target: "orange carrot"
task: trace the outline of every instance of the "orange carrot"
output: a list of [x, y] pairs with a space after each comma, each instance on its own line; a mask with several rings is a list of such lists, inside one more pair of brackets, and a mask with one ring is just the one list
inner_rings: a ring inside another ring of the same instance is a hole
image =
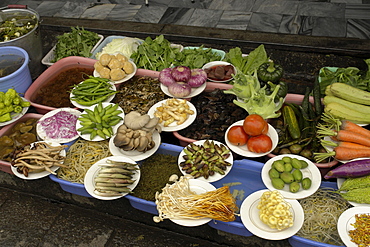
[[334, 148], [335, 156], [336, 159], [341, 160], [349, 160], [357, 158], [361, 158], [370, 157], [370, 150], [368, 149], [361, 149], [347, 148], [338, 146]]
[[349, 142], [338, 142], [336, 146], [339, 147], [347, 148], [360, 149], [366, 149], [370, 150], [370, 147], [369, 146], [365, 146], [357, 143]]
[[336, 138], [340, 141], [351, 142], [361, 144], [370, 147], [370, 138], [358, 133], [352, 131], [346, 130], [339, 130], [336, 135]]
[[367, 129], [360, 126], [359, 125], [347, 120], [343, 120], [342, 119], [340, 128], [343, 130], [347, 130], [358, 133], [369, 138], [370, 138], [370, 130]]

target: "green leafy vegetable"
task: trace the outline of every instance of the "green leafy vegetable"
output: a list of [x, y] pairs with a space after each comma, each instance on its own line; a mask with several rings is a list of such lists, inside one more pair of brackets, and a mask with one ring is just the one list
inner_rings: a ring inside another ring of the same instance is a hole
[[132, 53], [131, 58], [138, 68], [148, 69], [149, 70], [160, 71], [165, 68], [168, 68], [174, 63], [178, 53], [180, 52], [178, 48], [172, 48], [170, 42], [166, 39], [165, 39], [163, 35], [159, 35], [154, 39], [147, 37], [142, 44], [138, 47], [136, 51]]
[[192, 69], [198, 68], [202, 68], [204, 64], [205, 64], [212, 61], [217, 61], [221, 60], [222, 56], [215, 52], [214, 52], [212, 48], [205, 48], [202, 44], [202, 46], [194, 48], [185, 48], [181, 53], [177, 54], [176, 60], [174, 63], [175, 66], [186, 66]]
[[56, 47], [54, 51], [54, 57], [51, 62], [55, 62], [65, 57], [72, 56], [90, 57], [92, 55], [91, 51], [93, 47], [98, 43], [99, 37], [97, 33], [85, 30], [84, 28], [75, 27], [71, 27], [71, 32], [61, 35], [57, 36], [57, 42]]

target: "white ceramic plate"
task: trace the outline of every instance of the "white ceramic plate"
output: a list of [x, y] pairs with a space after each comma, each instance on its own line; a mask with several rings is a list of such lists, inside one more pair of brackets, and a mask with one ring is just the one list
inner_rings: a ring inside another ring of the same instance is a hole
[[[76, 107], [81, 109], [85, 109], [89, 107], [89, 106], [82, 105], [73, 100], [72, 101], [72, 97], [74, 97], [74, 94], [70, 93], [70, 99], [72, 104]], [[107, 103], [111, 102], [114, 98], [116, 94], [114, 94], [110, 96], [105, 100], [102, 102], [107, 102]], [[111, 85], [110, 89], [116, 91], [116, 88], [113, 82], [109, 82]], [[80, 85], [82, 83], [81, 81]]]
[[[51, 174], [50, 172], [46, 171], [39, 172], [35, 173], [29, 173], [27, 177], [17, 171], [17, 168], [11, 165], [11, 169], [14, 175], [15, 175], [20, 178], [27, 180], [32, 180], [42, 178], [47, 176]], [[50, 141], [46, 141], [48, 144], [56, 147], [62, 145], [58, 143]], [[59, 166], [54, 166], [50, 168], [53, 172], [56, 172], [59, 168]], [[60, 153], [60, 155], [65, 157], [66, 156], [66, 152], [64, 148]], [[33, 143], [30, 145], [32, 146], [35, 144]]]
[[151, 149], [145, 152], [140, 152], [136, 150], [129, 151], [125, 151], [115, 146], [113, 140], [114, 140], [114, 136], [110, 138], [109, 143], [109, 148], [112, 155], [119, 156], [125, 156], [130, 158], [135, 161], [140, 161], [145, 159], [149, 157], [155, 153], [158, 149], [161, 143], [161, 137], [157, 130], [156, 132], [155, 130], [152, 137], [154, 142], [155, 142], [155, 146]]
[[[190, 179], [189, 182], [189, 186], [191, 191], [195, 192], [197, 194], [202, 194], [211, 191], [216, 190], [216, 188], [211, 184], [207, 182], [196, 179]], [[171, 221], [177, 224], [184, 226], [197, 226], [205, 224], [212, 220], [210, 219], [212, 218], [193, 219], [195, 220], [187, 219], [172, 219], [170, 218]]]
[[291, 211], [293, 215], [294, 222], [293, 226], [282, 230], [273, 229], [260, 220], [259, 215], [259, 210], [257, 207], [260, 201], [260, 198], [264, 192], [269, 190], [259, 190], [249, 195], [243, 202], [240, 208], [241, 220], [243, 224], [250, 232], [259, 237], [270, 240], [280, 240], [288, 238], [292, 236], [298, 232], [303, 225], [304, 217], [304, 212], [302, 207], [298, 201], [296, 200], [285, 199], [285, 201], [291, 204]]
[[341, 238], [344, 244], [348, 247], [357, 247], [358, 245], [351, 241], [351, 237], [349, 235], [349, 231], [355, 229], [351, 224], [355, 223], [356, 221], [355, 215], [358, 214], [370, 214], [370, 207], [363, 206], [365, 207], [353, 207], [348, 209], [341, 214], [338, 220], [337, 228], [339, 235]]
[[[98, 199], [105, 200], [112, 200], [120, 198], [128, 194], [129, 193], [124, 193], [123, 192], [121, 196], [110, 196], [108, 197], [104, 196], [100, 196], [94, 193], [95, 189], [95, 185], [94, 181], [100, 170], [101, 166], [102, 165], [106, 164], [107, 159], [108, 160], [112, 160], [116, 161], [127, 162], [132, 164], [136, 164], [136, 162], [131, 159], [127, 157], [121, 156], [111, 156], [100, 160], [90, 167], [88, 171], [86, 173], [84, 179], [84, 185], [86, 189], [87, 192], [92, 196]], [[131, 189], [131, 192], [137, 185], [140, 179], [140, 170], [135, 170], [134, 174], [132, 178], [135, 182], [127, 187]]]
[[[187, 127], [193, 123], [195, 121], [197, 113], [195, 106], [191, 103], [192, 102], [187, 101], [186, 102], [191, 110], [194, 111], [194, 114], [188, 116], [187, 120], [183, 123], [179, 125], [175, 122], [171, 123], [169, 126], [165, 127], [161, 123], [162, 131], [169, 132], [178, 131], [183, 129]], [[153, 118], [157, 108], [161, 106], [162, 106], [162, 104], [166, 103], [167, 100], [163, 100], [153, 105], [149, 110], [147, 114], [152, 118]]]
[[[350, 204], [356, 207], [362, 206], [366, 206], [370, 207], [370, 204], [360, 203], [349, 201], [348, 201]], [[342, 184], [343, 184], [346, 179], [344, 178], [337, 178], [337, 187], [340, 188]]]
[[271, 151], [275, 149], [278, 143], [278, 135], [274, 127], [269, 124], [268, 123], [269, 129], [267, 134], [271, 139], [273, 144], [271, 149], [269, 152], [261, 153], [256, 153], [249, 151], [247, 145], [239, 146], [231, 144], [228, 140], [227, 135], [229, 131], [232, 126], [242, 126], [244, 121], [245, 120], [241, 120], [231, 125], [227, 130], [225, 134], [225, 142], [230, 149], [236, 153], [242, 156], [247, 157], [259, 157], [264, 156], [271, 152]]
[[[135, 63], [130, 60], [129, 61], [134, 67], [134, 72], [131, 73], [126, 75], [127, 76], [122, 79], [117, 81], [113, 81], [115, 85], [116, 84], [119, 84], [129, 80], [130, 79], [135, 75], [137, 71], [137, 67]], [[95, 69], [93, 72], [93, 76], [96, 77], [100, 77], [100, 75]]]
[[67, 143], [77, 139], [79, 136], [78, 134], [70, 138], [51, 139], [48, 137], [47, 136], [40, 123], [42, 121], [43, 121], [48, 118], [53, 116], [59, 112], [63, 111], [68, 112], [79, 117], [81, 113], [81, 112], [76, 109], [65, 107], [67, 108], [59, 108], [51, 111], [47, 113], [42, 117], [38, 120], [38, 122], [36, 126], [36, 130], [38, 137], [45, 141], [52, 141], [60, 143]]
[[[206, 63], [202, 68], [203, 70], [212, 68], [212, 67], [221, 65], [225, 66], [226, 65], [230, 65], [232, 66], [234, 70], [234, 74], [232, 75], [236, 75], [237, 73], [237, 68], [236, 70], [235, 66], [228, 62], [222, 61], [211, 61], [213, 62]], [[208, 78], [206, 79], [213, 82], [224, 83], [231, 81], [233, 78], [232, 76], [230, 79], [224, 80], [217, 80], [206, 77]]]
[[[91, 140], [90, 138], [90, 134], [81, 134], [81, 132], [77, 131], [79, 136], [84, 139], [89, 141], [100, 141], [104, 140], [103, 138], [97, 135]], [[114, 132], [115, 134], [117, 127], [123, 124], [125, 114], [122, 108], [118, 106], [117, 110], [121, 110], [123, 112], [117, 115], [122, 117], [122, 119], [119, 123], [114, 126], [112, 126], [113, 130], [113, 134]], [[79, 120], [77, 120], [76, 127], [76, 129], [78, 129], [82, 126]], [[106, 103], [102, 103], [103, 107], [106, 107], [111, 104], [112, 105], [114, 105], [114, 103], [108, 103], [104, 102]], [[93, 111], [94, 109], [97, 105], [94, 105], [87, 108], [85, 109], [89, 109]], [[86, 111], [85, 111], [81, 113], [86, 115]]]
[[[205, 83], [199, 87], [191, 89], [191, 93], [187, 96], [182, 98], [190, 98], [194, 97], [198, 95], [204, 91], [206, 87], [206, 83]], [[175, 98], [179, 98], [174, 96], [168, 91], [168, 87], [160, 83], [160, 87], [163, 92], [168, 96]]]
[[[231, 164], [231, 166], [227, 166], [226, 170], [224, 172], [226, 173], [223, 175], [219, 174], [221, 173], [215, 172], [214, 175], [208, 177], [208, 179], [206, 179], [202, 176], [195, 179], [200, 180], [211, 183], [219, 180], [226, 176], [230, 171], [232, 169], [233, 163], [233, 156], [230, 152], [230, 156], [225, 160]], [[185, 161], [183, 157], [185, 154], [184, 149], [188, 147], [186, 146], [180, 153], [178, 157], [178, 164], [179, 168], [183, 175], [187, 175], [187, 173], [181, 169], [180, 163], [184, 161]], [[201, 140], [193, 142], [193, 144], [200, 145], [201, 145], [207, 140]], [[226, 145], [220, 142], [213, 140], [209, 140], [212, 141], [216, 144], [221, 145], [223, 145], [227, 147]]]
[[[22, 110], [22, 112], [18, 113], [13, 112], [10, 114], [12, 119], [8, 121], [4, 122], [2, 122], [0, 123], [0, 127], [5, 126], [16, 121], [21, 118], [24, 114], [26, 114], [29, 108], [30, 107], [23, 107]], [[28, 100], [22, 97], [21, 97], [23, 101], [27, 101], [28, 103]]]
[[272, 158], [267, 161], [263, 167], [261, 172], [261, 176], [264, 184], [268, 189], [272, 190], [276, 190], [272, 185], [271, 180], [268, 174], [268, 170], [269, 171], [273, 162], [277, 160], [281, 160], [283, 157], [288, 156], [292, 158], [297, 158], [297, 159], [306, 161], [308, 163], [308, 167], [301, 169], [302, 174], [303, 178], [308, 177], [310, 178], [312, 182], [311, 187], [307, 190], [300, 188], [298, 192], [294, 193], [289, 191], [289, 185], [285, 184], [284, 188], [282, 190], [278, 190], [285, 198], [292, 199], [301, 199], [309, 196], [316, 192], [320, 186], [321, 182], [321, 174], [317, 166], [312, 162], [306, 158], [298, 155], [288, 154], [283, 155], [279, 155]]

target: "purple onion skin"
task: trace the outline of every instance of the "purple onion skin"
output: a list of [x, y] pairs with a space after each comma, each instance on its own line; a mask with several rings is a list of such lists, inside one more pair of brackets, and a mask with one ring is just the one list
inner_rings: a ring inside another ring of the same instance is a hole
[[164, 85], [168, 87], [171, 84], [175, 82], [175, 81], [171, 74], [172, 70], [172, 68], [166, 68], [162, 70], [161, 70], [159, 74], [159, 76], [158, 78], [160, 82]]
[[168, 88], [169, 93], [175, 97], [176, 98], [184, 98], [191, 94], [191, 86], [184, 82], [176, 82], [174, 83], [169, 85]]
[[171, 74], [174, 80], [178, 82], [187, 82], [189, 79], [191, 75], [191, 71], [189, 67], [185, 66], [177, 66], [173, 68]]
[[337, 167], [329, 171], [324, 177], [325, 179], [338, 178], [342, 178], [359, 177], [364, 176], [370, 174], [370, 159], [364, 159], [362, 160], [356, 160], [348, 162]]
[[199, 87], [205, 83], [207, 79], [207, 73], [202, 69], [192, 69], [191, 71], [191, 75], [188, 81], [187, 82], [190, 86], [196, 88], [194, 87]]

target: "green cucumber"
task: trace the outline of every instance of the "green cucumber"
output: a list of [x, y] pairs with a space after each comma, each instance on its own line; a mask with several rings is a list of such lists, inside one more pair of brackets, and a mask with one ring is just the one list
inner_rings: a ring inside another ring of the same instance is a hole
[[290, 106], [286, 105], [283, 108], [283, 115], [284, 121], [287, 126], [288, 131], [292, 139], [297, 139], [301, 137], [301, 131], [299, 127], [298, 121], [293, 109]]
[[356, 103], [348, 101], [338, 97], [334, 96], [325, 96], [323, 99], [324, 105], [334, 102], [341, 104], [349, 108], [351, 108], [355, 110], [356, 111], [368, 114], [370, 113], [370, 106], [368, 106], [361, 104]]
[[354, 87], [344, 83], [333, 83], [330, 88], [331, 92], [336, 96], [346, 100], [349, 101], [360, 104], [369, 105], [370, 105], [370, 92], [365, 91]]

